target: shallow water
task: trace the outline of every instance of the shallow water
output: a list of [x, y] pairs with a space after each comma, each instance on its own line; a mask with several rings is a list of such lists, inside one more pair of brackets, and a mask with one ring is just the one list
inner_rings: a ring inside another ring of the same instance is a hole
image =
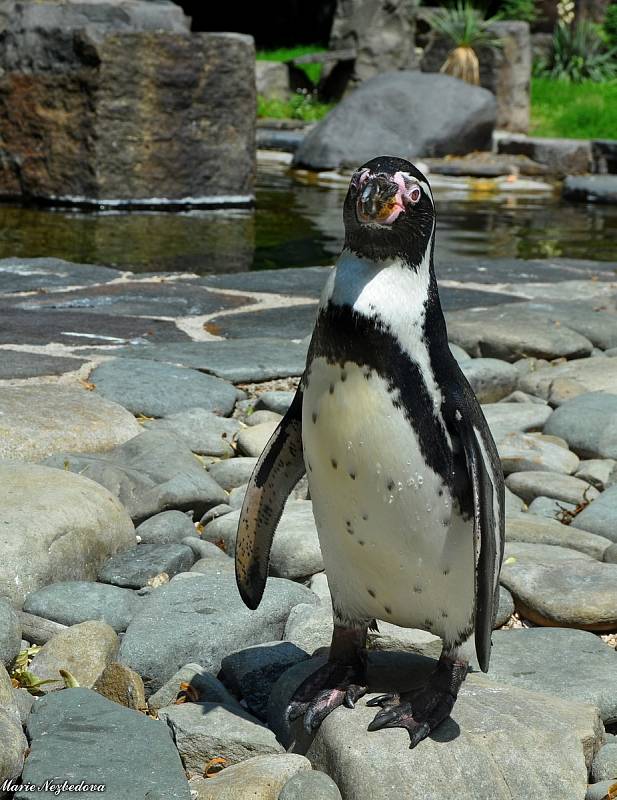
[[[327, 187], [300, 183], [283, 169], [261, 168], [258, 172], [256, 211], [124, 212], [91, 212], [0, 205], [0, 258], [52, 256], [83, 263], [95, 263], [142, 272], [160, 271], [225, 272], [333, 263], [342, 243], [341, 209], [345, 186]], [[457, 256], [543, 258], [565, 257], [617, 261], [617, 207], [565, 204], [553, 193], [503, 194], [437, 189], [436, 196], [438, 215], [437, 258]]]

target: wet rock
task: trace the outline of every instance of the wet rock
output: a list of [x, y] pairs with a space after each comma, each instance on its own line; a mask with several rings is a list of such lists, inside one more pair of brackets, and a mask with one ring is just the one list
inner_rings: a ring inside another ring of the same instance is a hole
[[499, 590], [499, 602], [494, 627], [495, 629], [499, 628], [509, 620], [515, 610], [514, 601], [510, 592], [504, 587], [500, 585]]
[[612, 486], [599, 495], [596, 500], [585, 508], [576, 517], [572, 523], [573, 526], [605, 537], [617, 543], [617, 486]]
[[[106, 784], [105, 800], [124, 800], [128, 797], [137, 798], [159, 797], [165, 800], [190, 800], [191, 796], [178, 753], [166, 727], [159, 722], [109, 700], [88, 689], [76, 688], [48, 695], [37, 702], [29, 719], [28, 732], [31, 739], [31, 752], [23, 772], [23, 782], [41, 784], [52, 776], [69, 776], [72, 783]], [[20, 793], [16, 797], [28, 798], [28, 793]]]
[[58, 670], [64, 670], [70, 673], [82, 687], [92, 687], [109, 662], [113, 660], [118, 650], [118, 638], [114, 630], [104, 622], [88, 621], [70, 627], [50, 639], [35, 656], [29, 666], [29, 670], [40, 679], [57, 681], [40, 687], [44, 693], [64, 688], [64, 681]]
[[535, 498], [529, 505], [528, 509], [529, 513], [540, 515], [561, 522], [565, 516], [564, 512], [572, 512], [576, 508], [575, 504], [569, 503], [551, 498], [539, 496]]
[[170, 578], [180, 572], [188, 571], [195, 561], [195, 557], [192, 549], [184, 544], [143, 544], [112, 557], [101, 566], [98, 577], [100, 581], [123, 587], [140, 588], [146, 585], [149, 580], [165, 572]]
[[178, 511], [166, 511], [149, 518], [136, 528], [136, 535], [140, 544], [164, 544], [179, 543], [188, 537], [196, 537], [197, 535], [194, 524], [188, 515]]
[[481, 407], [492, 434], [497, 443], [509, 433], [518, 432], [525, 432], [541, 430], [553, 412], [548, 405], [501, 403], [496, 404], [486, 404]]
[[[556, 409], [545, 429], [546, 433], [554, 434], [566, 439], [572, 449], [582, 458], [617, 458], [617, 396], [599, 391], [582, 395], [571, 400]], [[605, 375], [611, 375], [613, 371], [605, 369]]]
[[559, 473], [570, 475], [578, 469], [579, 461], [578, 457], [567, 449], [550, 441], [547, 436], [518, 433], [513, 433], [507, 435], [499, 441], [498, 446], [499, 455], [504, 473], [508, 474], [513, 472], [536, 471]]
[[94, 480], [106, 487], [119, 499], [134, 520], [141, 521], [167, 509], [194, 511], [196, 518], [200, 518], [208, 508], [226, 501], [227, 495], [208, 474], [198, 460], [183, 441], [167, 433], [151, 431], [146, 431], [125, 444], [100, 456], [60, 455], [49, 459], [48, 463], [71, 470]]
[[2, 416], [2, 434], [0, 446], [0, 458], [24, 461], [40, 461], [46, 457], [65, 450], [73, 450], [88, 453], [104, 451], [129, 440], [140, 432], [140, 427], [131, 414], [117, 404], [84, 390], [54, 385], [30, 385], [26, 386], [0, 386], [0, 412]]
[[[270, 558], [270, 574], [280, 577], [295, 579], [307, 577], [323, 570], [323, 562], [312, 510], [312, 503], [300, 500], [288, 500], [274, 538]], [[227, 553], [232, 556], [235, 551], [235, 543], [240, 511], [235, 511], [208, 524], [203, 533], [203, 537], [214, 542], [223, 541]]]
[[[109, 555], [132, 546], [135, 542], [133, 525], [125, 510], [107, 490], [84, 477], [62, 470], [51, 469], [45, 466], [0, 462], [0, 481], [3, 497], [0, 519], [3, 539], [3, 553], [0, 565], [0, 593], [16, 605], [21, 605], [26, 595], [53, 581], [94, 579], [99, 566]], [[41, 525], [39, 515], [44, 515], [45, 524]], [[33, 509], [38, 509], [38, 515], [33, 513]]]
[[238, 449], [243, 455], [256, 458], [260, 456], [267, 443], [278, 426], [278, 421], [273, 421], [250, 427], [245, 428], [238, 434]]
[[247, 484], [257, 462], [257, 458], [253, 457], [237, 457], [232, 459], [223, 460], [209, 466], [208, 472], [221, 487], [226, 491], [230, 491], [234, 488]]
[[[272, 338], [280, 341], [303, 340], [310, 336], [314, 326], [318, 306], [313, 301], [290, 305], [283, 305], [222, 315], [210, 319], [205, 327], [208, 332], [230, 339], [251, 340], [259, 338]], [[291, 354], [298, 356], [305, 345], [300, 343], [296, 350], [291, 350]], [[264, 380], [256, 377], [257, 371], [253, 369], [253, 380]]]
[[[231, 765], [212, 777], [207, 779], [195, 775], [190, 781], [191, 790], [196, 793], [195, 800], [280, 800], [281, 796], [280, 791], [292, 776], [307, 774], [312, 774], [310, 762], [303, 756], [294, 754], [257, 755], [236, 765]], [[302, 796], [313, 800], [327, 800], [319, 795], [310, 794]]]
[[277, 741], [273, 733], [254, 717], [236, 705], [230, 707], [216, 703], [203, 703], [199, 702], [170, 706], [159, 709], [159, 718], [169, 726], [173, 734], [174, 741], [182, 759], [185, 769], [202, 775], [211, 759], [218, 757], [224, 758], [230, 764], [236, 764], [256, 755], [276, 753], [283, 753], [284, 749]]
[[228, 419], [201, 408], [195, 408], [179, 412], [157, 420], [148, 420], [143, 424], [146, 429], [160, 430], [167, 431], [183, 438], [193, 452], [201, 454], [226, 458], [234, 457], [235, 452], [232, 446], [232, 442], [242, 426], [236, 419]]
[[20, 776], [24, 762], [24, 758], [28, 748], [28, 742], [22, 730], [19, 707], [14, 697], [11, 680], [4, 666], [0, 662], [0, 740], [2, 744], [0, 751], [0, 781], [16, 779]]
[[461, 367], [480, 403], [494, 403], [510, 394], [516, 387], [518, 379], [518, 373], [512, 365], [494, 358], [475, 358], [462, 362]]
[[581, 461], [578, 469], [575, 473], [575, 477], [577, 477], [588, 482], [601, 492], [609, 485], [609, 479], [613, 470], [617, 466], [617, 462], [613, 459], [590, 459]]
[[568, 525], [535, 514], [525, 513], [520, 513], [506, 517], [506, 541], [513, 542], [525, 542], [565, 547], [585, 553], [601, 561], [610, 543], [610, 539], [582, 530], [578, 530]]
[[139, 675], [127, 667], [117, 662], [111, 662], [106, 666], [93, 687], [95, 691], [104, 697], [123, 706], [137, 710], [143, 710], [146, 706], [143, 681]]
[[228, 706], [238, 705], [237, 699], [228, 690], [222, 682], [199, 665], [192, 663], [184, 666], [177, 672], [155, 693], [149, 699], [148, 704], [150, 711], [157, 711], [161, 708], [172, 705], [180, 695], [186, 696], [185, 690], [181, 687], [186, 683], [190, 688], [191, 696], [200, 702], [217, 703]]
[[592, 764], [591, 775], [592, 782], [597, 782], [605, 780], [610, 780], [617, 783], [617, 742], [607, 742], [599, 751], [596, 755]]
[[21, 640], [22, 634], [20, 621], [16, 611], [10, 603], [5, 599], [0, 596], [0, 663], [8, 668], [21, 649]]
[[605, 204], [617, 204], [617, 180], [614, 175], [596, 175], [572, 176], [568, 175], [565, 179], [562, 192], [564, 199], [572, 201]]
[[338, 788], [332, 779], [324, 773], [319, 771], [299, 772], [287, 782], [278, 796], [278, 800], [302, 800], [309, 797], [313, 800], [342, 800], [340, 792]]
[[233, 574], [200, 576], [194, 573], [190, 580], [173, 580], [150, 594], [139, 613], [134, 617], [122, 640], [118, 660], [137, 671], [144, 680], [147, 695], [157, 690], [183, 665], [191, 661], [199, 663], [210, 672], [217, 673], [223, 657], [243, 647], [281, 638], [290, 611], [296, 604], [314, 602], [312, 593], [304, 587], [286, 580], [270, 578], [261, 603], [257, 611], [250, 611], [240, 599]]
[[167, 417], [182, 411], [198, 408], [224, 415], [230, 414], [239, 395], [233, 385], [220, 379], [194, 370], [141, 359], [117, 358], [100, 365], [90, 374], [90, 381], [96, 385], [96, 393], [116, 402], [133, 413], [154, 417]]
[[96, 620], [107, 623], [118, 633], [125, 630], [142, 600], [130, 590], [95, 582], [85, 581], [70, 581], [50, 584], [28, 595], [23, 607], [26, 612], [69, 626], [90, 620]]
[[531, 471], [511, 473], [506, 479], [507, 487], [529, 504], [535, 497], [545, 496], [575, 504], [593, 500], [599, 496], [599, 492], [588, 483], [572, 476], [551, 472]]
[[284, 415], [287, 411], [295, 395], [295, 391], [268, 391], [259, 395], [255, 407], [257, 409], [263, 408]]

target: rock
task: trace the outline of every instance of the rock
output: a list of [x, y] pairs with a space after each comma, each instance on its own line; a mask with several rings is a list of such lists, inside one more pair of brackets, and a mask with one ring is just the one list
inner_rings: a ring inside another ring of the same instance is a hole
[[331, 595], [327, 576], [325, 572], [319, 572], [311, 577], [308, 583], [310, 590], [318, 596], [322, 602], [331, 603]]
[[603, 492], [579, 514], [575, 518], [572, 523], [574, 527], [603, 536], [617, 543], [617, 484]]
[[24, 351], [9, 350], [5, 349], [3, 353], [3, 360], [0, 366], [0, 379], [19, 379], [53, 375], [61, 375], [71, 371], [78, 370], [86, 361], [69, 357], [61, 357]]
[[505, 474], [528, 471], [559, 473], [570, 475], [579, 467], [579, 458], [567, 449], [554, 443], [544, 436], [531, 434], [517, 433], [510, 433], [498, 442], [498, 449], [502, 467]]
[[607, 800], [609, 796], [609, 789], [614, 788], [617, 784], [614, 780], [607, 780], [595, 784], [589, 785], [585, 796], [585, 800]]
[[333, 621], [331, 605], [321, 604], [317, 605], [304, 602], [292, 608], [287, 621], [283, 635], [284, 639], [293, 643], [303, 650], [311, 654], [320, 648], [330, 646], [333, 630]]
[[36, 698], [25, 688], [13, 688], [13, 698], [19, 713], [19, 716], [22, 727], [26, 726], [30, 714]]
[[113, 628], [104, 622], [88, 621], [70, 627], [50, 639], [35, 656], [29, 666], [29, 670], [40, 679], [58, 681], [40, 687], [44, 693], [64, 688], [64, 681], [58, 670], [66, 670], [75, 678], [80, 686], [88, 688], [92, 687], [109, 662], [113, 660], [118, 649], [118, 638]]
[[125, 510], [107, 490], [84, 477], [43, 466], [5, 462], [0, 464], [0, 481], [3, 497], [0, 519], [3, 555], [0, 567], [0, 593], [20, 607], [26, 595], [53, 581], [94, 579], [99, 566], [109, 555], [132, 546], [135, 542], [133, 525]]
[[181, 542], [191, 548], [199, 560], [205, 560], [225, 562], [230, 560], [227, 554], [219, 547], [215, 544], [197, 537], [190, 537]]
[[100, 456], [58, 455], [47, 461], [54, 466], [63, 466], [100, 483], [115, 494], [134, 520], [141, 521], [167, 509], [194, 511], [195, 517], [200, 518], [210, 507], [226, 501], [227, 497], [225, 493], [208, 474], [198, 460], [183, 441], [167, 433], [151, 431], [146, 431], [125, 444]]
[[209, 466], [208, 472], [221, 487], [228, 492], [239, 486], [245, 485], [248, 481], [257, 463], [257, 458], [253, 457], [235, 457], [237, 458], [223, 460]]
[[96, 265], [78, 264], [55, 258], [22, 258], [12, 257], [0, 259], [0, 293], [5, 294], [28, 292], [39, 292], [43, 289], [60, 289], [78, 284], [84, 286], [103, 284], [116, 278], [118, 274], [116, 269]]
[[240, 452], [247, 456], [256, 458], [260, 456], [267, 443], [278, 426], [278, 421], [273, 421], [250, 427], [245, 428], [238, 434], [238, 448]]
[[282, 673], [295, 664], [308, 658], [308, 654], [290, 642], [282, 642], [265, 643], [240, 650], [223, 657], [220, 674], [222, 679], [231, 690], [245, 701], [249, 712], [262, 721], [267, 721], [267, 706], [272, 687]]
[[117, 358], [100, 365], [91, 373], [90, 381], [96, 385], [96, 393], [120, 404], [135, 414], [156, 417], [168, 417], [182, 411], [198, 408], [224, 415], [230, 414], [239, 395], [237, 390], [229, 383], [218, 378], [189, 369], [141, 359]]
[[573, 511], [576, 509], [576, 505], [551, 498], [539, 496], [535, 498], [529, 505], [528, 509], [529, 513], [535, 514], [559, 521], [560, 523], [565, 517], [564, 512]]
[[470, 360], [471, 357], [467, 354], [465, 350], [456, 344], [450, 343], [449, 348], [452, 354], [455, 358], [459, 364]]
[[506, 516], [510, 516], [511, 514], [524, 511], [527, 507], [524, 501], [512, 492], [505, 486], [505, 510]]
[[504, 567], [508, 567], [523, 564], [533, 564], [542, 563], [553, 564], [559, 561], [568, 561], [575, 560], [594, 561], [593, 557], [583, 552], [562, 546], [527, 542], [506, 542], [504, 553]]
[[159, 718], [169, 726], [186, 770], [202, 775], [211, 759], [218, 757], [224, 758], [229, 764], [236, 764], [255, 755], [285, 752], [283, 748], [277, 741], [273, 733], [255, 718], [236, 705], [230, 707], [216, 703], [203, 703], [199, 702], [168, 706], [159, 710]]
[[[323, 562], [312, 510], [312, 502], [290, 499], [286, 505], [275, 535], [270, 556], [270, 575], [293, 579], [305, 578], [323, 570]], [[223, 541], [226, 552], [230, 555], [235, 554], [235, 542], [240, 512], [234, 511], [208, 524], [203, 533], [203, 537], [213, 542]]]
[[186, 537], [197, 537], [195, 526], [188, 514], [177, 511], [166, 511], [149, 518], [136, 528], [136, 535], [141, 544], [162, 544], [181, 543]]
[[[522, 389], [547, 399], [556, 380], [567, 379], [577, 383], [579, 394], [595, 393], [591, 398], [576, 400], [580, 403], [586, 402], [590, 410], [599, 413], [610, 407], [609, 403], [614, 401], [613, 395], [617, 394], [617, 377], [616, 370], [610, 369], [610, 365], [605, 356], [582, 359], [576, 359], [571, 363], [559, 363], [530, 373], [522, 378], [520, 384]], [[561, 405], [567, 403], [568, 399], [564, 397]], [[606, 398], [603, 404], [597, 397]], [[605, 392], [610, 394], [597, 394]], [[561, 413], [556, 420], [561, 418]]]
[[105, 668], [94, 685], [94, 690], [104, 697], [123, 706], [137, 710], [143, 710], [146, 706], [143, 681], [137, 673], [122, 664], [115, 662], [111, 662]]
[[205, 670], [198, 664], [186, 664], [177, 672], [155, 693], [149, 699], [148, 704], [150, 711], [157, 711], [161, 708], [174, 704], [179, 695], [183, 694], [182, 684], [188, 684], [199, 702], [217, 703], [228, 706], [232, 706], [238, 703], [237, 699], [233, 696], [219, 679]]
[[19, 706], [15, 698], [10, 678], [4, 666], [0, 662], [0, 740], [2, 744], [0, 751], [0, 780], [3, 786], [4, 781], [18, 778], [21, 773], [26, 753], [28, 749], [28, 742], [22, 730]]
[[217, 674], [224, 656], [241, 648], [282, 637], [289, 612], [297, 603], [314, 603], [314, 595], [304, 587], [286, 580], [270, 578], [258, 610], [250, 611], [243, 603], [238, 593], [234, 576], [230, 574], [202, 576], [196, 574], [189, 580], [175, 580], [151, 593], [147, 598], [142, 609], [133, 619], [122, 640], [118, 660], [137, 671], [144, 680], [147, 695], [157, 690], [183, 665], [190, 661], [199, 662], [207, 671]]
[[341, 794], [333, 780], [323, 772], [315, 771], [302, 772], [289, 779], [278, 796], [278, 800], [303, 800], [309, 796], [313, 800], [342, 800]]
[[237, 420], [224, 418], [201, 408], [193, 408], [170, 415], [162, 419], [145, 421], [144, 428], [167, 431], [183, 438], [194, 453], [226, 458], [233, 457], [235, 452], [231, 444], [241, 427]]
[[[105, 800], [124, 800], [128, 798], [161, 798], [165, 800], [190, 800], [191, 796], [178, 753], [166, 727], [159, 722], [111, 701], [88, 689], [76, 688], [48, 695], [37, 702], [29, 719], [28, 732], [31, 739], [31, 752], [25, 766], [22, 778], [24, 783], [41, 784], [52, 776], [69, 777], [71, 783], [105, 784]], [[19, 792], [16, 797], [28, 798], [28, 792]]]
[[6, 598], [0, 597], [0, 663], [8, 668], [20, 651], [22, 634], [20, 620], [15, 610]]
[[549, 472], [531, 471], [511, 473], [506, 479], [507, 487], [529, 504], [535, 497], [544, 496], [576, 504], [593, 500], [599, 496], [599, 492], [588, 483], [572, 476]]
[[377, 651], [409, 651], [438, 658], [441, 652], [442, 646], [441, 639], [433, 634], [420, 629], [403, 628], [380, 620], [378, 624], [378, 631], [369, 630], [367, 638], [367, 649]]
[[499, 590], [499, 602], [494, 627], [496, 629], [504, 625], [511, 617], [515, 610], [514, 601], [510, 592], [504, 587], [500, 585]]
[[271, 61], [258, 59], [255, 64], [256, 90], [258, 95], [271, 99], [285, 100], [289, 97], [290, 89], [289, 73], [287, 64], [279, 61]]
[[125, 630], [142, 600], [130, 590], [90, 581], [70, 581], [50, 584], [28, 595], [23, 606], [25, 612], [69, 626], [90, 620], [96, 620], [107, 623], [118, 633]]
[[508, 433], [534, 431], [542, 429], [553, 412], [548, 405], [503, 403], [482, 405], [482, 409], [492, 434], [496, 442], [500, 442]]
[[606, 563], [610, 563], [617, 564], [617, 543], [616, 543], [609, 546], [604, 553], [603, 559]]
[[21, 611], [18, 614], [22, 630], [22, 635], [27, 637], [27, 641], [22, 640], [21, 649], [25, 649], [30, 643], [38, 645], [44, 644], [54, 636], [67, 628], [67, 626]]
[[[190, 787], [195, 793], [196, 800], [280, 800], [282, 795], [278, 793], [295, 775], [312, 775], [310, 762], [303, 756], [294, 754], [257, 755], [238, 764], [231, 765], [210, 778], [206, 779], [195, 775], [190, 781]], [[313, 800], [327, 800], [327, 796], [309, 794], [302, 796]]]
[[588, 173], [591, 156], [590, 144], [587, 140], [544, 138], [515, 135], [501, 137], [497, 144], [497, 151], [501, 153], [526, 155], [534, 161], [548, 166], [552, 173], [563, 176], [574, 173]]
[[602, 560], [605, 553], [610, 544], [610, 539], [582, 530], [578, 530], [568, 525], [538, 515], [526, 513], [520, 513], [506, 517], [506, 542], [524, 542], [565, 547], [585, 553], [598, 560]]
[[229, 505], [225, 503], [224, 504], [220, 504], [208, 510], [202, 517], [200, 521], [200, 525], [206, 525], [213, 520], [230, 512], [234, 509]]
[[248, 485], [246, 484], [232, 489], [229, 495], [228, 501], [230, 506], [234, 510], [241, 510]]
[[617, 204], [617, 180], [614, 175], [594, 175], [574, 176], [568, 175], [564, 181], [562, 193], [564, 199], [579, 202], [605, 204]]
[[263, 408], [283, 415], [286, 413], [295, 395], [294, 391], [268, 391], [259, 395], [255, 407], [257, 409]]
[[[382, 152], [393, 152], [412, 161], [419, 156], [439, 156], [449, 154], [461, 154], [474, 150], [488, 149], [496, 114], [496, 101], [488, 91], [459, 82], [450, 76], [404, 71], [383, 73], [367, 81], [341, 102], [319, 123], [308, 134], [294, 155], [294, 165], [316, 170], [331, 169], [351, 164], [355, 167]], [[431, 105], [431, 100], [437, 93], [443, 100], [443, 104]], [[367, 117], [367, 107], [376, 112]], [[430, 117], [422, 112], [431, 107]]]
[[[617, 396], [599, 391], [582, 395], [565, 403], [555, 410], [545, 428], [546, 433], [560, 436], [568, 441], [569, 446], [582, 458], [594, 459], [598, 458], [617, 459]], [[605, 369], [605, 374], [610, 375], [611, 371]], [[543, 390], [545, 381], [539, 389]]]
[[617, 464], [617, 461], [613, 459], [591, 459], [581, 461], [579, 465], [579, 469], [575, 472], [575, 476], [591, 484], [601, 492], [608, 486], [611, 473]]
[[[64, 450], [76, 450], [89, 453], [107, 450], [132, 438], [140, 432], [140, 427], [131, 414], [116, 404], [87, 391], [61, 386], [43, 385], [0, 386], [1, 441], [0, 448], [0, 458], [22, 461], [40, 461], [46, 457]], [[72, 424], [67, 425], [68, 418]]]
[[[594, 347], [588, 339], [563, 324], [557, 325], [531, 310], [522, 308], [520, 302], [493, 306], [489, 309], [471, 309], [446, 313], [449, 338], [475, 357], [491, 357], [513, 362], [524, 356], [552, 359], [560, 357], [575, 358], [589, 355]], [[518, 385], [524, 391], [535, 394], [524, 379]]]
[[596, 755], [592, 764], [591, 774], [591, 778], [594, 783], [605, 780], [610, 780], [617, 783], [617, 742], [610, 742], [603, 745], [603, 746]]
[[195, 561], [195, 557], [192, 549], [184, 544], [143, 544], [112, 557], [100, 567], [98, 576], [101, 581], [123, 587], [140, 588], [146, 585], [149, 580], [162, 573], [166, 573], [170, 578], [180, 572], [188, 571]]
[[204, 575], [211, 574], [220, 575], [226, 573], [235, 575], [235, 569], [234, 560], [227, 557], [226, 560], [205, 558], [200, 559], [191, 567], [190, 572]]
[[[515, 403], [536, 404], [546, 406], [546, 401], [533, 395], [524, 392], [519, 390], [517, 390], [502, 399], [501, 403]], [[514, 366], [517, 370], [517, 374], [521, 375], [516, 363]]]
[[592, 633], [575, 629], [538, 627], [496, 631], [492, 635], [493, 645], [490, 668], [487, 677], [493, 681], [555, 696], [563, 700], [580, 702], [597, 706], [604, 721], [611, 721], [617, 718], [617, 653]]
[[494, 403], [510, 394], [516, 387], [518, 380], [518, 374], [515, 368], [509, 363], [492, 358], [474, 358], [462, 363], [461, 368], [475, 393], [480, 403]]
[[265, 423], [280, 423], [283, 417], [281, 415], [274, 412], [263, 409], [249, 414], [244, 419], [245, 424], [251, 427]]

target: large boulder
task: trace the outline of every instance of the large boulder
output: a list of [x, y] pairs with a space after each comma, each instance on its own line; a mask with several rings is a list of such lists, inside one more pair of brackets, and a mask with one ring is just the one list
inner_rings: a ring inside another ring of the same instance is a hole
[[294, 157], [294, 164], [312, 169], [330, 169], [345, 165], [356, 166], [382, 153], [389, 153], [412, 160], [418, 157], [466, 153], [489, 148], [496, 117], [496, 100], [488, 90], [470, 85], [447, 75], [402, 70], [379, 75], [365, 82], [331, 111], [306, 137]]

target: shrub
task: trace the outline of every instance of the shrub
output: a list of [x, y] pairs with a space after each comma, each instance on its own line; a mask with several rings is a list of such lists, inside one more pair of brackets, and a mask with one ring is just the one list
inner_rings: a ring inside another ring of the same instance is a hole
[[610, 47], [617, 47], [617, 3], [613, 3], [607, 9], [603, 28], [607, 42]]
[[287, 100], [270, 99], [258, 94], [257, 117], [284, 119], [297, 119], [311, 122], [321, 120], [332, 108], [334, 104], [322, 103], [312, 94], [299, 91]]
[[554, 31], [552, 53], [548, 61], [539, 61], [534, 70], [535, 75], [574, 82], [588, 80], [599, 82], [610, 80], [617, 76], [617, 48], [606, 48], [596, 27], [591, 23], [584, 21], [574, 26], [559, 23]]
[[515, 20], [528, 22], [530, 25], [534, 23], [540, 18], [540, 14], [536, 6], [535, 0], [504, 0], [498, 13], [495, 18], [501, 20]]

